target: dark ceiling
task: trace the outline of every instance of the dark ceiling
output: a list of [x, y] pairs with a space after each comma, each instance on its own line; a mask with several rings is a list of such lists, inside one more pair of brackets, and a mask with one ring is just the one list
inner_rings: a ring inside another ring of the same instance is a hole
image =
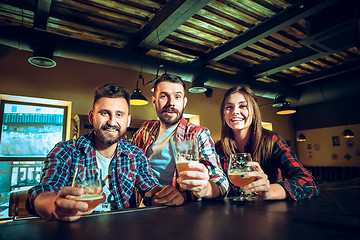
[[56, 56], [118, 66], [154, 74], [159, 70], [180, 75], [187, 81], [191, 81], [195, 78], [209, 87], [228, 88], [236, 84], [245, 83], [251, 86], [260, 96], [273, 98], [280, 93], [284, 93], [298, 105], [302, 105], [332, 99], [359, 94], [360, 90], [358, 75], [360, 71], [359, 0], [223, 0], [55, 0], [0, 0], [0, 44], [15, 47], [19, 49], [33, 51], [40, 47], [53, 51]]

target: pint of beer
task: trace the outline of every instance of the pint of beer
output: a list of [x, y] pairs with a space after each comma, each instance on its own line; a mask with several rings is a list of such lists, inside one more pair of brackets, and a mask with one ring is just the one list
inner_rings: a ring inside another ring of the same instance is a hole
[[177, 138], [174, 140], [175, 146], [176, 156], [175, 154], [175, 159], [178, 172], [179, 173], [183, 171], [192, 171], [192, 169], [187, 165], [192, 161], [199, 162], [199, 147], [198, 134], [194, 133], [186, 133], [184, 139]]
[[88, 211], [93, 209], [102, 202], [103, 198], [102, 180], [101, 177], [101, 169], [92, 167], [79, 167], [76, 168], [72, 184], [73, 187], [81, 188], [84, 194], [80, 196], [73, 196], [70, 198], [76, 200], [88, 203]]

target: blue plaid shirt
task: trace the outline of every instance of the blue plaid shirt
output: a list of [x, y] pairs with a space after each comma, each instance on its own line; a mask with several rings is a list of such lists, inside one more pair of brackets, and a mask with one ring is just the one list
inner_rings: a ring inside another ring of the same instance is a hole
[[[81, 137], [77, 140], [71, 140], [63, 142], [59, 142], [51, 151], [46, 158], [45, 165], [39, 185], [35, 186], [28, 191], [27, 208], [30, 213], [36, 215], [33, 204], [36, 197], [42, 192], [51, 191], [57, 194], [64, 186], [70, 186], [77, 166], [84, 166], [97, 167], [96, 154], [96, 150], [92, 140], [94, 136], [93, 132]], [[117, 149], [111, 164], [111, 181], [115, 198], [115, 202], [118, 209], [123, 209], [136, 206], [131, 206], [130, 199], [136, 187], [142, 195], [159, 184], [158, 180], [152, 173], [147, 159], [141, 150], [137, 147], [121, 139], [118, 144]]]

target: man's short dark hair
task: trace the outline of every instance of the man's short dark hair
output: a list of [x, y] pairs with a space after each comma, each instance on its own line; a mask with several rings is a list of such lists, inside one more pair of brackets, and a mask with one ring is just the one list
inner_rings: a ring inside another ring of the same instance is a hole
[[162, 74], [155, 82], [153, 87], [154, 89], [154, 93], [155, 93], [159, 84], [159, 83], [163, 82], [167, 82], [178, 83], [182, 85], [184, 89], [184, 93], [186, 89], [185, 84], [181, 78], [181, 77], [175, 75], [169, 74]]
[[110, 84], [105, 84], [96, 89], [94, 93], [94, 98], [93, 107], [99, 99], [104, 97], [111, 98], [124, 98], [126, 101], [128, 105], [128, 106], [130, 110], [130, 95], [129, 91], [125, 88], [116, 84], [112, 83], [108, 83]]

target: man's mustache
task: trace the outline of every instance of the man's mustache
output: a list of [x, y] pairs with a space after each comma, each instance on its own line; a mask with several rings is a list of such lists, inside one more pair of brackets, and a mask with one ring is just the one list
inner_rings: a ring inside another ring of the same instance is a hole
[[120, 128], [117, 126], [113, 126], [107, 123], [105, 124], [100, 128], [103, 130], [112, 129], [116, 129], [114, 130], [120, 131]]
[[167, 107], [162, 109], [162, 113], [167, 112], [172, 112], [179, 113], [179, 112], [176, 108], [172, 107]]

